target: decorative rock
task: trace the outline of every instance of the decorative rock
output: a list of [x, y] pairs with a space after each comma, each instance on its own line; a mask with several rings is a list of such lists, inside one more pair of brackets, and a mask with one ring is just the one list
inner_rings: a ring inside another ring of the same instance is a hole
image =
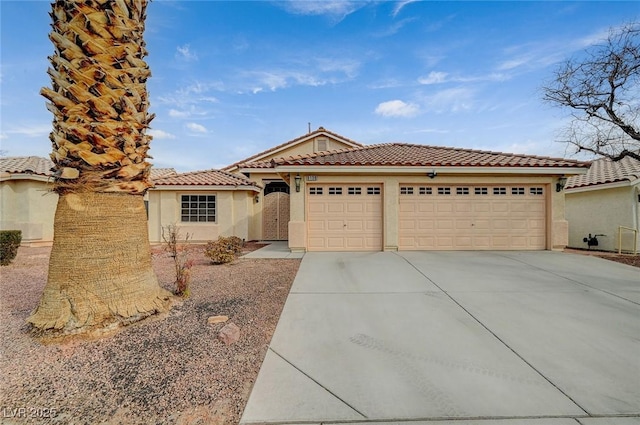
[[229, 318], [226, 316], [212, 316], [208, 318], [208, 323], [211, 324], [222, 323], [227, 322]]
[[230, 322], [221, 329], [218, 335], [218, 339], [226, 345], [230, 345], [238, 341], [240, 336], [240, 328], [232, 322]]

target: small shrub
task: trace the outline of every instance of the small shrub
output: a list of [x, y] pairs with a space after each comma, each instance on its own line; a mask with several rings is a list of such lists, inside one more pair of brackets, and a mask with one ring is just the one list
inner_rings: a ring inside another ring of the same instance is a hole
[[211, 241], [206, 245], [204, 255], [210, 259], [213, 264], [222, 264], [231, 262], [235, 260], [236, 256], [242, 252], [242, 248], [244, 244], [243, 240], [235, 236], [229, 237], [220, 237], [215, 241]]
[[4, 230], [0, 232], [0, 265], [6, 265], [10, 264], [12, 260], [16, 257], [18, 249], [21, 243], [21, 230]]
[[[166, 244], [165, 250], [169, 252], [174, 261], [176, 278], [175, 282], [176, 286], [175, 295], [187, 298], [190, 296], [190, 291], [189, 286], [191, 275], [191, 269], [194, 263], [189, 258], [188, 252], [184, 245], [180, 245], [180, 232], [178, 226], [173, 224], [162, 228], [162, 237]], [[187, 243], [191, 236], [188, 232], [185, 237], [184, 242]]]

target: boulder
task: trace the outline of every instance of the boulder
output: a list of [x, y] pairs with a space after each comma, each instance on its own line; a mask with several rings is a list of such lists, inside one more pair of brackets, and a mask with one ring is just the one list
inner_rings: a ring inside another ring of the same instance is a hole
[[223, 327], [220, 331], [218, 335], [218, 339], [225, 344], [229, 345], [233, 344], [239, 340], [240, 334], [240, 329], [237, 325], [232, 322], [230, 322]]

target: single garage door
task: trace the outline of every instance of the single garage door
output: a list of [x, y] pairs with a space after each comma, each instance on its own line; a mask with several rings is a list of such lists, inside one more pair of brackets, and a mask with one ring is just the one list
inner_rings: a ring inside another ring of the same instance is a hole
[[382, 202], [381, 185], [361, 184], [332, 184], [328, 185], [307, 185], [308, 213], [308, 251], [378, 251], [382, 249]]
[[546, 248], [546, 200], [544, 186], [526, 185], [477, 186], [468, 185], [444, 186], [400, 185], [399, 250], [542, 250]]

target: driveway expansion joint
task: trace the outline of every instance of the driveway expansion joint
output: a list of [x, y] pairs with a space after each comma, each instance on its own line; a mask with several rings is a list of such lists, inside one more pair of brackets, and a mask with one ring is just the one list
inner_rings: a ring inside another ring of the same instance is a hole
[[[268, 349], [292, 367], [330, 394], [335, 398], [355, 412], [363, 418], [363, 419], [368, 420], [367, 416], [361, 412], [345, 400], [332, 391], [312, 377], [294, 364], [282, 355], [276, 351], [271, 347]], [[300, 423], [299, 421], [295, 423]]]

